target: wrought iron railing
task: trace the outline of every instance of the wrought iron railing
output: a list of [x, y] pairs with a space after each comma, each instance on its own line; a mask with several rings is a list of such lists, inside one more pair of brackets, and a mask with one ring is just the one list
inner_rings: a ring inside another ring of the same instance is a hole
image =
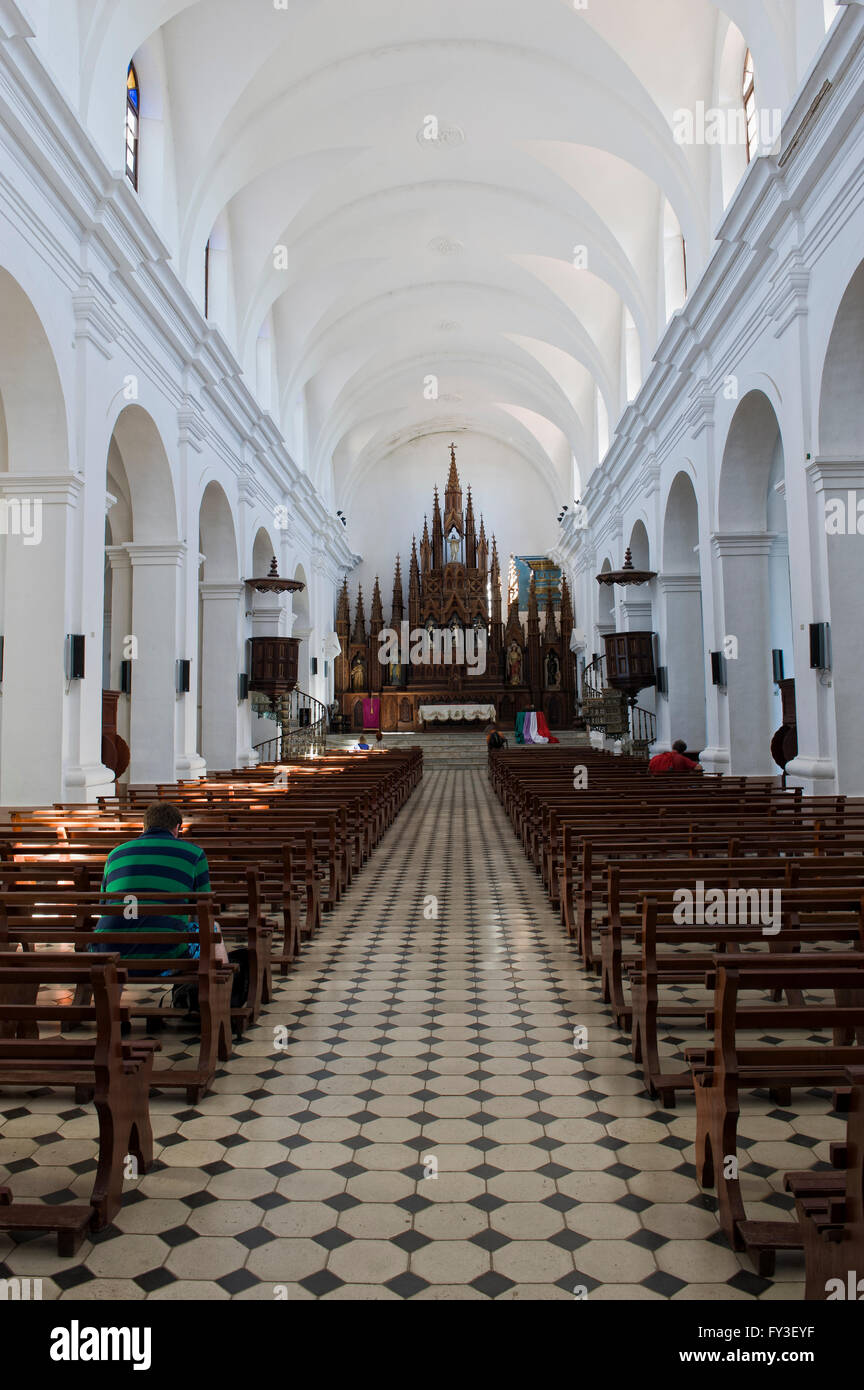
[[278, 726], [278, 731], [271, 738], [253, 746], [260, 763], [272, 763], [306, 757], [322, 752], [326, 746], [328, 715], [326, 706], [316, 698], [296, 689], [271, 701], [253, 707], [258, 716], [273, 720]]

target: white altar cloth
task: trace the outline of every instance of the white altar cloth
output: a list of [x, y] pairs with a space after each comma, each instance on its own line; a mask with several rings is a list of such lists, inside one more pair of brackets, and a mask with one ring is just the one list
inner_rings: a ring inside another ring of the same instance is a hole
[[442, 722], [448, 720], [458, 721], [495, 720], [496, 716], [495, 706], [491, 704], [463, 703], [446, 704], [420, 705], [418, 711], [420, 719], [425, 722]]

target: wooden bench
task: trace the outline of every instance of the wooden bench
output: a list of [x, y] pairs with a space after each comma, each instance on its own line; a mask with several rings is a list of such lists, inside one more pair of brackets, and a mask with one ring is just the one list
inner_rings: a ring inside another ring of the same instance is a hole
[[[89, 1202], [52, 1205], [16, 1201], [9, 1186], [0, 1187], [0, 1230], [57, 1232], [59, 1255], [72, 1257], [88, 1230], [99, 1230], [109, 1224], [121, 1206], [127, 1158], [133, 1157], [142, 1175], [152, 1162], [153, 1141], [149, 1112], [149, 1093], [153, 1078], [153, 1041], [121, 1038], [125, 1014], [120, 1001], [127, 974], [114, 954], [86, 960], [69, 952], [0, 952], [0, 1018], [5, 1036], [0, 1037], [0, 1090], [19, 1086], [29, 1089], [74, 1087], [77, 1096], [92, 1091], [98, 1120], [98, 1163]], [[92, 997], [92, 1005], [64, 1004], [37, 998], [40, 990], [72, 987], [76, 995], [84, 984]], [[65, 1026], [91, 1024], [96, 1030], [91, 1040], [71, 1040], [63, 1036]], [[40, 1037], [40, 1025], [59, 1026], [59, 1031]]]
[[[745, 963], [741, 956], [716, 956], [716, 973], [705, 978], [715, 986], [713, 1047], [685, 1050], [692, 1070], [696, 1103], [696, 1161], [698, 1181], [705, 1188], [717, 1187], [720, 1227], [735, 1250], [747, 1250], [762, 1275], [772, 1274], [776, 1250], [801, 1249], [802, 1237], [798, 1222], [767, 1222], [748, 1219], [738, 1174], [737, 1132], [740, 1090], [787, 1094], [794, 1088], [843, 1087], [847, 1067], [864, 1064], [864, 1047], [801, 1044], [752, 1046], [739, 1042], [738, 1029], [778, 1028], [778, 1009], [738, 1004], [741, 989], [864, 990], [864, 966], [855, 954], [837, 954], [818, 964], [799, 955], [773, 957], [769, 963]], [[784, 1010], [783, 1029], [813, 1031], [862, 1026], [864, 1007], [807, 1002]]]
[[[691, 1070], [669, 1071], [659, 1057], [659, 1019], [694, 1020], [710, 1031], [714, 1025], [712, 1007], [661, 996], [661, 987], [701, 984], [712, 970], [718, 950], [727, 959], [742, 952], [742, 964], [769, 967], [772, 955], [799, 953], [803, 969], [808, 963], [818, 970], [832, 962], [832, 953], [824, 949], [830, 944], [847, 955], [851, 951], [864, 951], [864, 906], [853, 895], [851, 903], [844, 889], [824, 890], [816, 896], [807, 890], [788, 890], [782, 897], [780, 932], [767, 937], [760, 922], [729, 925], [682, 924], [674, 921], [671, 900], [644, 899], [641, 926], [637, 939], [642, 947], [639, 963], [630, 967], [632, 998], [632, 1056], [642, 1066], [647, 1090], [660, 1097], [664, 1107], [674, 1108], [676, 1091], [692, 1091]], [[789, 1011], [805, 1004], [800, 987], [775, 987], [773, 1004], [760, 1003], [752, 1013], [761, 1018], [775, 1011], [769, 1026], [776, 1031], [788, 1026]], [[746, 1027], [750, 1005], [740, 1005], [739, 1026]]]
[[[165, 956], [124, 958], [128, 986], [157, 986], [167, 990], [184, 980], [197, 987], [199, 1019], [195, 1028], [200, 1034], [197, 1059], [189, 1068], [154, 1069], [152, 1080], [160, 1089], [183, 1089], [190, 1104], [197, 1103], [208, 1088], [219, 1063], [231, 1056], [231, 985], [235, 967], [217, 964], [214, 953], [215, 941], [210, 896], [150, 893], [136, 905], [140, 915], [124, 926], [94, 933], [97, 922], [102, 915], [123, 919], [124, 909], [134, 911], [136, 906], [127, 902], [130, 895], [80, 894], [47, 890], [27, 894], [0, 892], [0, 951], [19, 945], [29, 952], [40, 946], [71, 946], [92, 961], [94, 947], [114, 948], [122, 955], [123, 946], [171, 947], [198, 945], [199, 958]], [[188, 1010], [164, 1003], [143, 1002], [124, 996], [124, 1009], [129, 1019], [160, 1020], [186, 1019]], [[188, 916], [198, 922], [198, 931], [149, 930], [131, 925], [134, 920], [145, 922], [147, 916]]]
[[784, 1186], [795, 1196], [797, 1217], [803, 1243], [806, 1273], [805, 1296], [806, 1300], [849, 1299], [860, 1301], [864, 1292], [864, 1064], [845, 1069], [850, 1089], [846, 1141], [829, 1147], [835, 1172], [787, 1172]]

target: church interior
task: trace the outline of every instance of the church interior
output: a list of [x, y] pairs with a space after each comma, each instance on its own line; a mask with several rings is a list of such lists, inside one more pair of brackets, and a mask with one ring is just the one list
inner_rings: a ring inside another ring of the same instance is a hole
[[[362, 0], [0, 0], [0, 1299], [44, 1305], [53, 1361], [146, 1359], [131, 1334], [197, 1302], [589, 1302], [600, 1344], [620, 1302], [670, 1361], [729, 1332], [722, 1360], [814, 1360], [783, 1328], [822, 1329], [820, 1303], [864, 1300], [864, 349], [864, 2], [846, 0]], [[819, 1367], [843, 1344], [835, 1330], [819, 1343]], [[254, 1334], [235, 1308], [238, 1356]]]

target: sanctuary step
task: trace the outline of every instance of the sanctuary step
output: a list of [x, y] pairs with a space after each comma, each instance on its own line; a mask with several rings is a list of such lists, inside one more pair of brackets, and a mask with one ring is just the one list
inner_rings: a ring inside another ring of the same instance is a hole
[[[382, 747], [390, 749], [408, 746], [420, 747], [423, 751], [424, 769], [485, 768], [488, 757], [484, 734], [479, 726], [472, 731], [437, 730], [424, 733], [384, 733]], [[582, 731], [560, 730], [554, 732], [562, 747], [588, 747], [588, 736]], [[347, 736], [328, 735], [327, 745], [329, 749], [351, 748], [356, 742], [358, 734]], [[513, 730], [503, 730], [512, 747], [517, 747]]]

